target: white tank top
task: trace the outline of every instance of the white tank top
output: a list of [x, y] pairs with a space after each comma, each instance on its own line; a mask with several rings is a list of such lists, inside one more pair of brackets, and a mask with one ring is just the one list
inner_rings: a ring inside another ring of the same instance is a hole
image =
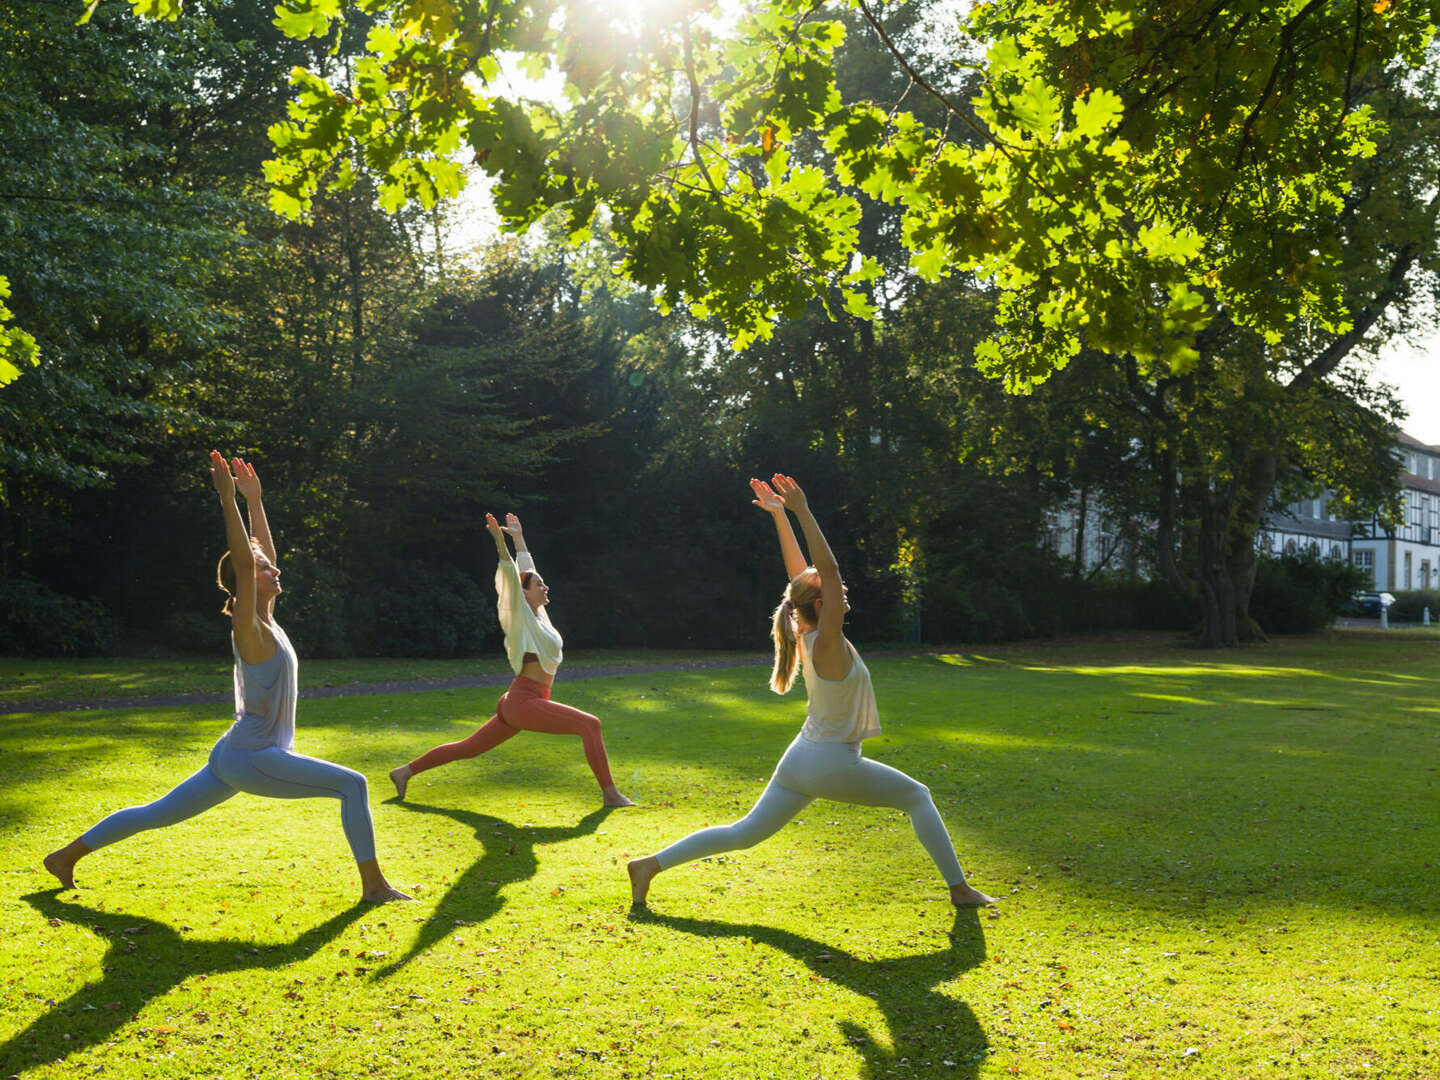
[[803, 635], [802, 666], [808, 697], [807, 717], [800, 733], [807, 739], [816, 742], [858, 742], [881, 733], [870, 673], [854, 648], [846, 639], [845, 644], [852, 660], [849, 673], [841, 680], [831, 680], [820, 677], [815, 671], [811, 658], [811, 644], [818, 631], [811, 631]]
[[298, 695], [298, 659], [288, 637], [278, 624], [271, 625], [276, 645], [275, 653], [267, 660], [254, 665], [244, 662], [232, 640], [234, 660], [235, 721], [225, 736], [228, 745], [237, 749], [257, 750], [275, 746], [289, 750], [294, 744], [296, 700]]

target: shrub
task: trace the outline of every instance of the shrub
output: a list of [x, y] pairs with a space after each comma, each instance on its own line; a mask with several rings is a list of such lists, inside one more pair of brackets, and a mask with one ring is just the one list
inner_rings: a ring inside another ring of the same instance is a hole
[[375, 619], [367, 649], [378, 655], [422, 657], [451, 657], [472, 656], [481, 652], [486, 636], [498, 632], [495, 608], [487, 591], [465, 572], [411, 562], [395, 575], [398, 585], [375, 589]]
[[217, 603], [214, 610], [209, 612], [189, 611], [178, 611], [165, 616], [161, 628], [165, 644], [179, 652], [210, 655], [229, 652], [230, 620], [221, 614]]
[[351, 602], [351, 590], [343, 572], [335, 566], [303, 551], [292, 551], [281, 559], [283, 596], [277, 601], [277, 618], [282, 624], [301, 658], [320, 658], [352, 655], [354, 651], [354, 635], [351, 620], [356, 605]]
[[80, 599], [59, 593], [30, 575], [23, 574], [16, 578], [0, 583], [0, 653], [11, 655], [77, 657], [113, 654], [119, 638], [118, 625], [112, 615], [95, 599]]
[[1320, 558], [1310, 553], [1262, 558], [1258, 559], [1256, 579], [1250, 602], [1250, 615], [1268, 633], [1311, 633], [1331, 625], [1352, 593], [1365, 587], [1369, 581], [1369, 573], [1347, 562]]
[[1429, 609], [1432, 622], [1440, 618], [1440, 590], [1408, 590], [1394, 593], [1395, 601], [1389, 608], [1389, 621], [1422, 622], [1425, 608]]

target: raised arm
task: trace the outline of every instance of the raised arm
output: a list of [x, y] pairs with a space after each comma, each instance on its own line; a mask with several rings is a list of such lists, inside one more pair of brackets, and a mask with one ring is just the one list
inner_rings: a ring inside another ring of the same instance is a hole
[[775, 491], [799, 522], [811, 556], [811, 562], [821, 578], [821, 603], [819, 613], [818, 633], [811, 649], [811, 658], [819, 675], [826, 679], [843, 679], [849, 674], [851, 659], [843, 639], [843, 623], [846, 607], [843, 583], [837, 562], [800, 486], [791, 477], [776, 473], [771, 482]]
[[514, 544], [517, 555], [521, 553], [528, 553], [528, 549], [523, 532], [523, 527], [518, 516], [512, 513], [506, 513], [506, 524], [502, 527], [502, 531], [509, 535]]
[[235, 599], [230, 613], [237, 646], [247, 662], [255, 662], [266, 645], [256, 617], [257, 599], [255, 576], [255, 557], [235, 499], [235, 480], [225, 459], [216, 450], [210, 454], [210, 472], [213, 484], [218, 494], [224, 519], [228, 546], [236, 584]]
[[258, 543], [272, 564], [279, 561], [262, 500], [261, 485], [253, 465], [236, 456], [231, 463], [235, 488], [245, 498], [249, 521], [249, 533]]
[[505, 538], [505, 532], [492, 514], [487, 512], [485, 516], [486, 527], [496, 545], [499, 557], [502, 562], [510, 562], [514, 561]]
[[771, 515], [775, 526], [788, 579], [792, 580], [807, 568], [808, 564], [803, 555], [786, 511], [785, 504], [768, 483], [752, 478], [749, 483], [755, 496], [752, 503]]

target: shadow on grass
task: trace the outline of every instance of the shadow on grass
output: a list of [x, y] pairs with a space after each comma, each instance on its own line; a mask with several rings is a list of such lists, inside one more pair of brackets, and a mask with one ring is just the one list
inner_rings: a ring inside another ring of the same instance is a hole
[[593, 833], [615, 807], [600, 807], [569, 826], [518, 826], [496, 817], [474, 811], [392, 799], [388, 802], [408, 811], [445, 816], [473, 830], [485, 853], [460, 874], [439, 902], [406, 954], [373, 973], [375, 978], [388, 978], [463, 925], [482, 922], [494, 916], [507, 902], [500, 894], [502, 887], [534, 877], [538, 864], [534, 850], [537, 845], [557, 843]]
[[976, 909], [956, 909], [947, 946], [934, 952], [881, 961], [862, 959], [842, 949], [783, 929], [756, 924], [741, 924], [666, 915], [643, 909], [630, 914], [635, 922], [662, 926], [701, 937], [736, 937], [763, 943], [794, 958], [820, 978], [873, 1001], [885, 1016], [890, 1049], [881, 1044], [869, 1029], [847, 1020], [837, 1024], [842, 1035], [865, 1058], [867, 1076], [918, 1075], [912, 1070], [932, 1068], [938, 1073], [957, 1078], [976, 1078], [987, 1053], [988, 1041], [971, 1007], [938, 990], [940, 985], [981, 964], [986, 953], [983, 933]]
[[265, 945], [242, 939], [196, 940], [159, 921], [132, 914], [112, 913], [59, 899], [61, 888], [27, 894], [22, 898], [45, 917], [83, 927], [110, 941], [99, 981], [88, 983], [0, 1045], [0, 1073], [10, 1075], [59, 1061], [76, 1052], [108, 1041], [151, 1001], [162, 996], [189, 978], [256, 969], [276, 969], [306, 958], [334, 939], [370, 907], [356, 904], [282, 945]]

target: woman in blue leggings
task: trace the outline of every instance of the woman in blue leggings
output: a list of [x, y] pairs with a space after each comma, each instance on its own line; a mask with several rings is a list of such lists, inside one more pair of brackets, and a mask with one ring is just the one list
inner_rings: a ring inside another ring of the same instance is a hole
[[[149, 804], [115, 811], [66, 846], [45, 857], [44, 866], [67, 888], [74, 888], [73, 867], [82, 856], [141, 831], [172, 825], [201, 813], [241, 792], [284, 799], [323, 797], [340, 799], [342, 826], [360, 871], [363, 900], [380, 902], [410, 898], [389, 885], [377, 863], [366, 779], [357, 771], [293, 752], [298, 662], [289, 638], [273, 617], [275, 600], [282, 592], [274, 545], [261, 499], [261, 487], [253, 466], [236, 457], [231, 464], [212, 450], [209, 469], [224, 515], [229, 550], [220, 560], [216, 581], [228, 596], [223, 612], [231, 617], [234, 660], [235, 722], [213, 747], [206, 765], [163, 797]], [[250, 515], [250, 531], [245, 528], [235, 498], [237, 489], [245, 497]]]
[[[774, 666], [770, 686], [778, 694], [789, 692], [798, 665], [803, 668], [808, 701], [806, 722], [776, 766], [768, 784], [747, 816], [729, 825], [704, 828], [656, 852], [628, 863], [633, 905], [644, 907], [652, 880], [662, 870], [722, 852], [750, 847], [774, 834], [816, 798], [905, 810], [915, 833], [948, 886], [951, 901], [958, 906], [982, 906], [995, 901], [966, 882], [947, 831], [926, 786], [898, 770], [863, 756], [861, 742], [880, 733], [878, 713], [868, 670], [842, 631], [849, 605], [837, 562], [799, 486], [791, 477], [776, 474], [771, 485], [753, 479], [754, 504], [772, 514], [790, 582], [773, 616]], [[786, 514], [787, 508], [800, 521], [814, 564], [807, 566]]]

